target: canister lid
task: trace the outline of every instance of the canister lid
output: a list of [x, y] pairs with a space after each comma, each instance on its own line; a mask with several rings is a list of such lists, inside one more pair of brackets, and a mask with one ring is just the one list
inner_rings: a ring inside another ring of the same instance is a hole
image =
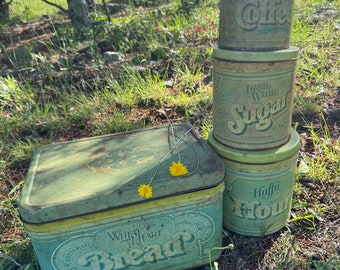
[[[37, 150], [34, 154], [19, 201], [19, 208], [22, 219], [25, 223], [39, 224], [121, 207], [152, 200], [209, 188], [216, 186], [224, 180], [224, 168], [223, 161], [199, 135], [191, 125], [183, 124], [170, 126], [164, 126], [108, 135], [73, 141], [48, 145]], [[187, 175], [176, 177], [169, 174], [169, 165], [179, 161], [185, 165], [188, 171]], [[149, 184], [152, 179], [151, 185], [153, 193], [150, 199], [140, 197], [137, 191], [140, 184]]]
[[256, 62], [279, 61], [285, 61], [297, 59], [299, 52], [299, 48], [292, 46], [286, 49], [270, 51], [247, 51], [231, 50], [221, 49], [217, 46], [214, 46], [213, 57], [222, 60], [240, 62]]
[[291, 129], [291, 135], [290, 139], [287, 143], [280, 147], [267, 150], [249, 151], [236, 149], [228, 147], [218, 142], [214, 137], [212, 132], [210, 132], [208, 140], [209, 143], [212, 147], [222, 158], [242, 163], [251, 164], [269, 164], [284, 160], [289, 158], [296, 154], [299, 149], [299, 145], [300, 141], [299, 138], [299, 134], [293, 129]]

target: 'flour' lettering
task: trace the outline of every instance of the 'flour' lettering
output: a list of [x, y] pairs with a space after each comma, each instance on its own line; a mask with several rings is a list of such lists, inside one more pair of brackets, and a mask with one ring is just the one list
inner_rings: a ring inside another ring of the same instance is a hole
[[234, 212], [235, 216], [242, 218], [251, 219], [265, 219], [270, 217], [271, 216], [276, 216], [282, 213], [286, 210], [288, 209], [289, 205], [290, 197], [286, 198], [286, 199], [276, 202], [271, 205], [265, 205], [258, 201], [249, 201], [237, 200], [233, 199], [234, 203], [232, 207], [232, 208]]

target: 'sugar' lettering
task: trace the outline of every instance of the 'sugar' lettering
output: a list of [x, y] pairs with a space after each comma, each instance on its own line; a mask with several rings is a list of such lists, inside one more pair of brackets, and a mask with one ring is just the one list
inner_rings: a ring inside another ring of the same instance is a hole
[[282, 98], [275, 101], [271, 103], [267, 102], [267, 103], [258, 107], [247, 109], [246, 105], [242, 104], [235, 103], [231, 105], [231, 116], [233, 120], [228, 121], [228, 127], [231, 132], [235, 134], [241, 134], [246, 131], [247, 127], [252, 124], [256, 123], [255, 128], [259, 131], [264, 131], [269, 129], [272, 125], [272, 121], [270, 118], [271, 115], [274, 115], [286, 108], [287, 98]]

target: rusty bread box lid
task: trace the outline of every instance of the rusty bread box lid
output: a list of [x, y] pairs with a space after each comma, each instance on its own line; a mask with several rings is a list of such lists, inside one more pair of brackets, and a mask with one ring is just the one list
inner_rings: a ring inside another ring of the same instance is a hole
[[179, 124], [174, 125], [156, 127], [65, 142], [52, 144], [42, 147], [35, 152], [26, 178], [19, 202], [19, 211], [24, 222], [34, 224], [44, 223], [122, 207], [171, 196], [214, 187], [224, 180], [224, 163], [190, 124]]

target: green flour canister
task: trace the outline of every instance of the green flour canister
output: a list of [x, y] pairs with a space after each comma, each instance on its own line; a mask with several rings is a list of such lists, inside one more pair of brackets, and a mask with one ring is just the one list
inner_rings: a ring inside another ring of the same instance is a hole
[[260, 236], [270, 234], [279, 230], [285, 226], [290, 216], [296, 165], [299, 148], [299, 136], [297, 132], [292, 129], [290, 139], [288, 143], [279, 148], [261, 151], [242, 151], [227, 147], [219, 143], [214, 137], [212, 131], [209, 135], [208, 141], [213, 148], [224, 160], [226, 171], [224, 199], [223, 206], [223, 226], [235, 232], [243, 235]]
[[234, 50], [273, 50], [284, 49], [289, 47], [292, 24], [292, 17], [294, 4], [294, 0], [221, 0], [220, 7], [219, 39], [218, 43], [220, 48]]
[[[221, 159], [190, 125], [180, 124], [171, 126], [165, 126], [53, 144], [38, 149], [35, 153], [29, 169], [19, 202], [19, 210], [26, 230], [30, 238], [42, 270], [100, 270], [135, 269], [183, 269], [209, 263], [208, 255], [211, 248], [222, 246], [222, 197], [224, 189], [224, 165]], [[217, 259], [220, 253], [212, 250], [212, 260]]]
[[213, 66], [213, 119], [214, 135], [217, 140], [223, 144], [236, 149], [247, 150], [260, 150], [278, 147], [287, 143], [290, 137], [291, 118], [293, 105], [296, 62], [298, 55], [298, 48], [292, 46], [288, 49], [268, 52], [256, 52], [223, 50], [215, 47], [212, 60]]

